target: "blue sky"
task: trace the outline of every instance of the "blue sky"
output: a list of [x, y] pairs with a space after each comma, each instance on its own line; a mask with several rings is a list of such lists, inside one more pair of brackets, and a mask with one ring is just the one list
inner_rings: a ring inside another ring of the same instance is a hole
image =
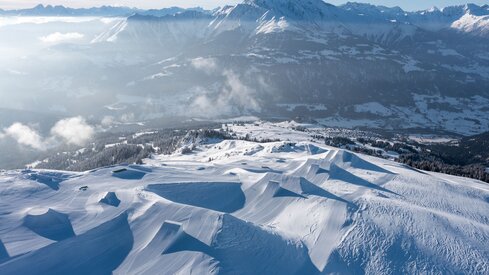
[[[190, 7], [199, 6], [207, 8], [213, 8], [219, 6], [241, 2], [241, 0], [0, 0], [0, 8], [8, 9], [15, 8], [22, 8], [31, 7], [39, 3], [48, 4], [59, 4], [74, 7], [87, 7], [105, 5], [112, 5], [127, 6], [145, 8], [158, 8], [172, 6]], [[489, 0], [468, 0], [464, 1], [458, 0], [377, 0], [361, 1], [356, 2], [366, 2], [378, 5], [395, 6], [399, 6], [407, 10], [414, 10], [427, 9], [434, 6], [441, 7], [460, 4], [464, 4], [468, 1], [481, 5], [489, 3]], [[334, 4], [343, 4], [349, 0], [328, 0], [327, 2]]]

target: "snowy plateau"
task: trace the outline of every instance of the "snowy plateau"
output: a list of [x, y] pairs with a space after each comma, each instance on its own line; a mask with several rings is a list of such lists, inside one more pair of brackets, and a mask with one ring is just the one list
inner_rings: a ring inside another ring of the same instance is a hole
[[233, 131], [256, 138], [273, 138], [279, 136], [286, 141], [262, 143], [239, 140], [200, 140], [194, 142], [195, 149], [192, 153], [153, 157], [145, 160], [146, 165], [118, 165], [80, 173], [44, 170], [14, 170], [0, 172], [0, 274], [332, 274], [489, 274], [489, 185], [480, 181], [417, 170], [391, 161], [353, 153], [314, 142], [306, 132], [294, 130], [286, 123], [263, 123], [233, 126]]

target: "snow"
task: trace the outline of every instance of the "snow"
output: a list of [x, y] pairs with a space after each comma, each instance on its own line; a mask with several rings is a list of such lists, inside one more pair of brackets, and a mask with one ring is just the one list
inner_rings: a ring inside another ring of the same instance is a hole
[[284, 17], [281, 17], [277, 20], [275, 17], [267, 21], [262, 22], [260, 26], [259, 25], [256, 31], [256, 34], [268, 34], [276, 32], [292, 31], [296, 31], [300, 30], [296, 28], [295, 27], [290, 25], [285, 19]]
[[417, 71], [422, 71], [424, 70], [415, 65], [419, 64], [419, 62], [415, 60], [410, 57], [405, 61], [405, 62], [403, 65], [403, 69], [405, 73], [407, 73]]
[[486, 109], [489, 103], [489, 99], [479, 96], [475, 96], [468, 98], [459, 98], [444, 96], [413, 94], [412, 96], [415, 103], [415, 108], [410, 107], [382, 104], [379, 102], [370, 102], [362, 104], [353, 105], [353, 110], [358, 113], [369, 113], [381, 116], [381, 118], [361, 119], [353, 119], [346, 116], [335, 115], [322, 118], [315, 118], [320, 124], [331, 127], [350, 128], [360, 127], [381, 128], [401, 128], [405, 129], [414, 128], [424, 128], [428, 125], [454, 133], [465, 135], [477, 134], [481, 132], [489, 130], [489, 120]]
[[459, 19], [451, 24], [451, 28], [453, 28], [464, 32], [482, 36], [489, 34], [489, 15], [479, 16], [467, 13]]
[[135, 139], [142, 136], [147, 135], [157, 134], [159, 132], [157, 131], [142, 131], [144, 132], [139, 132], [132, 135], [132, 138]]
[[[89, 273], [140, 274], [189, 274], [280, 274], [355, 273], [488, 273], [489, 211], [489, 186], [479, 181], [416, 170], [394, 162], [356, 154], [311, 141], [309, 125], [292, 122], [275, 123], [256, 122], [243, 125], [227, 125], [239, 136], [248, 135], [253, 138], [279, 138], [284, 141], [258, 143], [240, 140], [229, 140], [198, 144], [192, 153], [158, 156], [144, 161], [148, 164], [107, 167], [81, 173], [41, 170], [5, 171], [0, 174], [0, 274], [85, 274]], [[306, 127], [306, 131], [292, 130], [298, 126]]]
[[456, 51], [452, 49], [439, 49], [438, 51], [444, 56], [455, 56], [462, 57], [462, 55], [461, 55]]
[[458, 139], [433, 135], [422, 135], [418, 134], [418, 135], [411, 134], [408, 138], [421, 144], [428, 144], [447, 143], [451, 143], [456, 142], [459, 140]]
[[277, 57], [275, 58], [274, 58], [276, 62], [276, 63], [283, 64], [299, 64], [301, 63], [297, 60], [289, 57]]
[[449, 70], [467, 74], [467, 75], [474, 74], [478, 75], [485, 79], [489, 79], [489, 67], [475, 63], [476, 64], [471, 64], [467, 66], [449, 65], [446, 64], [440, 65], [444, 68]]
[[377, 102], [368, 102], [370, 103], [359, 104], [354, 106], [355, 113], [356, 112], [363, 113], [370, 113], [382, 116], [388, 116], [392, 115], [392, 111], [381, 104]]
[[283, 107], [287, 109], [287, 111], [293, 111], [297, 108], [303, 107], [306, 108], [310, 111], [326, 111], [327, 109], [327, 107], [323, 104], [277, 104], [278, 107]]
[[120, 20], [116, 22], [117, 23], [113, 25], [108, 32], [106, 32], [102, 33], [92, 40], [91, 43], [110, 42], [115, 42], [117, 39], [118, 35], [124, 31], [127, 27], [128, 26], [127, 19], [120, 19]]
[[318, 123], [325, 126], [329, 127], [350, 128], [348, 129], [359, 127], [365, 127], [378, 128], [383, 127], [385, 122], [379, 120], [369, 119], [351, 119], [339, 116], [338, 114], [334, 116], [330, 116], [325, 118], [319, 118], [315, 119]]
[[164, 71], [163, 72], [157, 73], [150, 76], [144, 78], [143, 80], [153, 80], [169, 76], [173, 75], [173, 73], [172, 72]]

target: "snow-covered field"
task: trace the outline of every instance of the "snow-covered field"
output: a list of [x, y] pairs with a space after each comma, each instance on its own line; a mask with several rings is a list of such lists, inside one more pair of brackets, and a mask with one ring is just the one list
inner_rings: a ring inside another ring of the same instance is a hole
[[[392, 105], [388, 106], [384, 106], [378, 102], [371, 102], [354, 105], [353, 108], [354, 112], [364, 115], [371, 114], [378, 116], [375, 120], [370, 118], [351, 119], [336, 115], [323, 118], [318, 118], [315, 120], [326, 126], [351, 128], [358, 127], [385, 128], [390, 129], [424, 128], [429, 124], [435, 129], [439, 129], [463, 135], [474, 135], [489, 130], [489, 117], [486, 115], [489, 99], [479, 96], [475, 96], [471, 98], [461, 99], [450, 97], [428, 96], [417, 94], [413, 94], [413, 98], [416, 108], [396, 106]], [[470, 108], [463, 107], [470, 106]]]
[[141, 274], [314, 274], [324, 273], [428, 274], [439, 273], [489, 274], [489, 185], [478, 181], [416, 170], [390, 161], [355, 154], [316, 143], [305, 133], [292, 130], [289, 124], [234, 125], [233, 130], [240, 135], [247, 133], [252, 137], [263, 138], [281, 136], [282, 142], [260, 143], [238, 140], [198, 143], [193, 153], [158, 156], [148, 160], [144, 166], [123, 165], [79, 173], [40, 170], [6, 171], [0, 173], [0, 274]]

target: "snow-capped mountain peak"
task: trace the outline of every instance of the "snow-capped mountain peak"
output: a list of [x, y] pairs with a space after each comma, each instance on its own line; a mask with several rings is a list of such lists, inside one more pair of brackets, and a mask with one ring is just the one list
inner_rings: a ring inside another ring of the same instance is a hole
[[338, 8], [332, 5], [328, 4], [321, 0], [308, 0], [304, 1], [282, 0], [246, 0], [244, 3], [257, 6], [270, 11], [279, 16], [283, 16], [295, 20], [322, 20], [327, 19], [327, 17], [339, 12]]

